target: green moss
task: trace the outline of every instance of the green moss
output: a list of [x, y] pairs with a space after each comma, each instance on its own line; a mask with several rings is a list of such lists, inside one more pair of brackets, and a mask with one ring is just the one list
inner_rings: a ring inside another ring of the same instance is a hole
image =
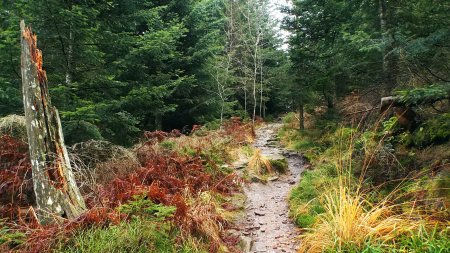
[[303, 215], [299, 215], [295, 220], [296, 225], [302, 228], [307, 228], [313, 225], [315, 221], [315, 217], [313, 215], [305, 214], [301, 214]]
[[272, 164], [273, 169], [281, 173], [285, 173], [287, 171], [288, 167], [288, 163], [286, 158], [282, 158], [284, 159], [276, 159], [270, 160], [271, 166]]

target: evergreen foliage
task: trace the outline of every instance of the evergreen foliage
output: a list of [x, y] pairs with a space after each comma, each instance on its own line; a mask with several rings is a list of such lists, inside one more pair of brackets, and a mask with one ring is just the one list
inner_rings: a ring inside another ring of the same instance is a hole
[[[303, 108], [306, 104], [334, 106], [336, 100], [354, 89], [370, 89], [371, 93], [378, 97], [391, 95], [393, 90], [397, 87], [409, 89], [440, 82], [445, 87], [450, 86], [449, 67], [449, 51], [447, 46], [450, 42], [449, 17], [450, 6], [447, 2], [418, 0], [408, 1], [363, 1], [359, 0], [345, 1], [335, 0], [331, 1], [295, 0], [292, 7], [285, 10], [288, 15], [283, 25], [293, 34], [290, 40], [290, 54], [296, 79], [296, 91], [299, 103]], [[426, 92], [433, 97], [439, 94], [429, 94], [437, 91], [438, 86], [433, 86]], [[409, 97], [419, 95], [420, 91], [414, 90]]]
[[[131, 145], [144, 130], [169, 130], [197, 124], [203, 124], [221, 117], [234, 115], [245, 107], [238, 84], [245, 78], [244, 72], [238, 72], [244, 67], [234, 62], [229, 68], [223, 65], [228, 53], [227, 48], [230, 41], [225, 32], [229, 24], [230, 15], [240, 16], [239, 30], [245, 28], [242, 13], [227, 14], [228, 2], [223, 0], [176, 1], [121, 1], [117, 0], [104, 2], [80, 1], [2, 1], [0, 16], [1, 36], [0, 53], [0, 116], [22, 112], [20, 84], [19, 32], [18, 25], [20, 19], [27, 19], [39, 37], [39, 47], [43, 50], [44, 66], [48, 74], [52, 99], [61, 113], [67, 143], [71, 144], [92, 139], [106, 139], [122, 145]], [[272, 27], [266, 22], [269, 17], [265, 14], [264, 19], [250, 19], [254, 28], [264, 26], [264, 41], [257, 46], [265, 50], [259, 59], [267, 58], [267, 64], [260, 68], [267, 76], [258, 77], [259, 106], [269, 100], [268, 94], [263, 94], [260, 90], [268, 91], [271, 55], [280, 54]], [[234, 3], [242, 10], [250, 5], [244, 1]], [[251, 33], [240, 33], [249, 37], [246, 41], [252, 40]], [[226, 85], [218, 91], [219, 82]], [[251, 113], [250, 105], [243, 114]], [[240, 58], [250, 61], [249, 55]]]

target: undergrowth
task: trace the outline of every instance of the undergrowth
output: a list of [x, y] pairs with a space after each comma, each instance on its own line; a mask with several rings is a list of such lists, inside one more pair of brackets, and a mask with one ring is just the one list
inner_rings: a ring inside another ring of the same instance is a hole
[[[229, 235], [224, 231], [232, 222], [232, 212], [238, 209], [230, 202], [231, 194], [240, 192], [241, 179], [226, 165], [237, 159], [237, 150], [246, 150], [254, 136], [253, 129], [249, 123], [244, 123], [238, 118], [231, 118], [220, 130], [212, 131], [196, 126], [190, 136], [186, 136], [175, 130], [169, 133], [158, 131], [145, 133], [141, 143], [130, 151], [124, 151], [129, 162], [122, 162], [118, 159], [89, 163], [85, 167], [75, 168], [77, 178], [90, 179], [80, 183], [89, 210], [74, 220], [67, 220], [60, 224], [40, 225], [35, 214], [30, 165], [27, 152], [27, 145], [19, 140], [5, 135], [1, 136], [0, 149], [0, 186], [2, 204], [0, 214], [5, 219], [0, 228], [0, 249], [25, 252], [237, 252], [238, 237]], [[100, 178], [94, 173], [107, 173], [104, 167], [109, 164], [113, 168], [114, 174]], [[101, 164], [102, 169], [91, 168], [90, 164]], [[109, 151], [98, 150], [103, 153], [107, 156]]]
[[[447, 122], [438, 117], [427, 122], [415, 132], [400, 135], [396, 134], [395, 122], [380, 124], [380, 129], [362, 131], [356, 127], [333, 127], [299, 131], [292, 115], [288, 115], [279, 134], [282, 141], [288, 148], [303, 152], [312, 165], [313, 170], [308, 170], [304, 173], [300, 182], [291, 192], [289, 198], [291, 214], [298, 226], [304, 229], [300, 252], [446, 252], [450, 242], [448, 235], [448, 206], [449, 200], [445, 184], [448, 180], [446, 154], [442, 153], [431, 161], [427, 160], [421, 145], [416, 148], [405, 148], [405, 135], [416, 135], [424, 131], [439, 136], [446, 131], [444, 126]], [[331, 122], [327, 125], [334, 126], [337, 122]], [[432, 141], [433, 137], [427, 137], [427, 141]], [[325, 124], [323, 120], [315, 124]], [[410, 159], [417, 156], [421, 159]], [[432, 126], [441, 130], [433, 130]], [[432, 147], [436, 152], [439, 148]]]

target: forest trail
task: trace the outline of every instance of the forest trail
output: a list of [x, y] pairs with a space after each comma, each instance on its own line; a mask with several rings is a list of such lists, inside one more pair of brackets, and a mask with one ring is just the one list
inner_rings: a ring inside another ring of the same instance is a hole
[[267, 157], [280, 156], [285, 156], [288, 160], [288, 171], [277, 179], [266, 184], [260, 183], [251, 183], [245, 189], [245, 193], [247, 197], [246, 206], [246, 218], [244, 226], [244, 233], [252, 239], [250, 252], [295, 252], [298, 245], [298, 240], [299, 230], [288, 216], [289, 209], [287, 200], [290, 189], [300, 180], [301, 173], [304, 169], [302, 157], [296, 153], [289, 152], [280, 147], [276, 136], [277, 130], [283, 125], [279, 123], [273, 123], [264, 126], [256, 131], [256, 139], [254, 144], [255, 148], [260, 149], [262, 154]]

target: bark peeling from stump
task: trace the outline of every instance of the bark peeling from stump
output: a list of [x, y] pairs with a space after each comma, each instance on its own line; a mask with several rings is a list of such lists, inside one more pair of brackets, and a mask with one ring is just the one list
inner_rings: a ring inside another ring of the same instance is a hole
[[67, 218], [73, 218], [78, 216], [81, 212], [85, 210], [85, 203], [76, 184], [65, 145], [58, 111], [52, 106], [48, 90], [46, 73], [42, 68], [42, 53], [37, 47], [37, 37], [32, 32], [30, 28], [26, 27], [23, 20], [20, 24], [21, 30], [21, 68], [24, 106], [30, 154], [32, 165], [33, 183], [38, 209], [38, 216], [42, 222], [53, 222], [62, 217]]

